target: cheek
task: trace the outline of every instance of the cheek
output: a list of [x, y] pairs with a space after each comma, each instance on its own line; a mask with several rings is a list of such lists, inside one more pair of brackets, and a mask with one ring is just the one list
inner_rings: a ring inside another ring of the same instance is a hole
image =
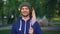
[[21, 10], [21, 14], [26, 14], [24, 13], [29, 14], [30, 13], [29, 10]]
[[29, 10], [26, 11], [29, 13]]
[[21, 14], [22, 13], [25, 11], [21, 10]]

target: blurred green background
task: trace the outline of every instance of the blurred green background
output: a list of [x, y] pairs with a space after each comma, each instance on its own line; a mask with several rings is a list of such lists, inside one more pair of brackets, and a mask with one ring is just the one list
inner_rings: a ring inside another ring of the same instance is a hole
[[[44, 31], [41, 33], [46, 34], [60, 34], [60, 31], [54, 31], [48, 30], [50, 31]], [[8, 30], [2, 30], [4, 31], [0, 31], [0, 34], [12, 34], [10, 32], [12, 31]]]
[[[55, 27], [59, 27], [60, 25], [60, 0], [0, 0], [0, 28], [10, 26], [15, 22], [13, 21], [16, 21], [20, 15], [20, 14], [18, 9], [20, 4], [25, 1], [30, 3], [33, 8], [34, 6], [35, 10], [35, 12], [38, 19], [38, 16], [41, 20], [45, 14], [46, 16], [46, 18], [48, 22], [49, 22], [47, 27], [51, 27], [49, 26], [53, 27], [51, 26]], [[43, 34], [59, 34], [60, 32], [60, 31], [50, 30], [43, 30]], [[12, 30], [2, 30], [1, 29], [0, 34], [10, 34], [10, 31]], [[42, 26], [45, 27], [43, 23], [41, 26], [42, 28]], [[50, 24], [50, 22], [51, 22], [51, 23]], [[53, 25], [52, 26], [52, 24], [53, 24]]]
[[[51, 17], [53, 21], [60, 21], [60, 0], [0, 0], [0, 22], [6, 22], [7, 23], [9, 19], [9, 17], [10, 19], [12, 14], [14, 16], [14, 20], [18, 18], [20, 14], [19, 13], [18, 9], [20, 4], [25, 1], [29, 2], [32, 6], [33, 7], [35, 8], [35, 12], [37, 17], [42, 18], [45, 14], [47, 18], [49, 21]], [[5, 18], [4, 19], [4, 17], [5, 17]], [[56, 18], [57, 18], [57, 19], [56, 20]]]

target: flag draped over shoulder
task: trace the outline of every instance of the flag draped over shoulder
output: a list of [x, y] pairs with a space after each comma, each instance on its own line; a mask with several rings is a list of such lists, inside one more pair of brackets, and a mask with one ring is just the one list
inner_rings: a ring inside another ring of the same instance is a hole
[[32, 17], [31, 22], [33, 26], [36, 21], [36, 17], [34, 8], [32, 8]]

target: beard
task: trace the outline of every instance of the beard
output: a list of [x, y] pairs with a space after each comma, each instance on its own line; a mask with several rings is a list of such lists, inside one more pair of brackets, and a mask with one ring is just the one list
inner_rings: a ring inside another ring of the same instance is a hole
[[30, 14], [26, 15], [20, 14], [24, 17], [28, 17], [29, 15]]

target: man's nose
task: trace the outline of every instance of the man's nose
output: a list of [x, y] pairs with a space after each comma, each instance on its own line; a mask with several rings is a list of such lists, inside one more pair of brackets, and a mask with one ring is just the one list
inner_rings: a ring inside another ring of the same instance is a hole
[[25, 7], [24, 10], [25, 11], [26, 11]]

